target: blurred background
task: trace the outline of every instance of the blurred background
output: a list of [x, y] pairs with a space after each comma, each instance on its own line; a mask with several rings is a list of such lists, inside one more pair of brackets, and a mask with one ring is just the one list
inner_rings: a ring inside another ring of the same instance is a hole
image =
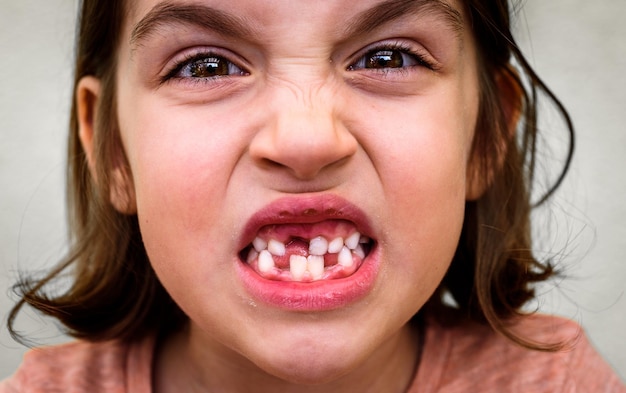
[[[514, 22], [517, 39], [532, 65], [570, 111], [578, 132], [575, 158], [568, 178], [553, 200], [535, 212], [538, 256], [556, 255], [555, 261], [567, 276], [537, 289], [542, 296], [529, 307], [574, 319], [583, 325], [593, 344], [626, 381], [626, 143], [625, 117], [626, 113], [626, 26], [622, 20], [626, 12], [626, 0], [606, 0], [594, 2], [583, 0], [531, 0], [524, 3]], [[0, 319], [0, 379], [9, 376], [18, 365], [26, 348], [11, 339], [4, 324], [8, 312], [15, 299], [10, 289], [20, 270], [40, 270], [58, 261], [64, 252], [66, 235], [64, 196], [65, 143], [71, 92], [73, 45], [77, 0], [0, 0]], [[549, 178], [557, 172], [565, 135], [563, 128], [546, 104], [541, 105], [549, 114], [542, 122], [549, 148], [544, 149], [540, 158], [544, 162], [540, 175]], [[60, 334], [54, 323], [29, 310], [20, 317], [18, 326], [39, 345], [68, 340]]]

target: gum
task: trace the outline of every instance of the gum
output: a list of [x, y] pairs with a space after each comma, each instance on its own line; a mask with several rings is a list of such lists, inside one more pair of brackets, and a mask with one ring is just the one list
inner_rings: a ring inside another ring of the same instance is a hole
[[274, 239], [286, 244], [297, 239], [302, 239], [308, 241], [317, 236], [325, 236], [329, 241], [337, 237], [347, 237], [357, 231], [355, 225], [349, 221], [341, 220], [327, 220], [319, 223], [289, 224], [283, 224], [269, 225], [261, 228], [257, 235], [267, 241]]

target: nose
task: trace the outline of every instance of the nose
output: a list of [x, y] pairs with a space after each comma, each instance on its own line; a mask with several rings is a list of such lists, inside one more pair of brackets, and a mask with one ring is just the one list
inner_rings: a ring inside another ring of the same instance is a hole
[[356, 153], [358, 144], [356, 139], [341, 120], [341, 106], [338, 98], [322, 87], [304, 94], [295, 94], [293, 87], [275, 92], [268, 101], [270, 107], [267, 119], [262, 129], [255, 136], [250, 145], [249, 151], [252, 157], [260, 166], [278, 168], [286, 171], [296, 178], [302, 180], [310, 180], [316, 178], [320, 173], [343, 165]]

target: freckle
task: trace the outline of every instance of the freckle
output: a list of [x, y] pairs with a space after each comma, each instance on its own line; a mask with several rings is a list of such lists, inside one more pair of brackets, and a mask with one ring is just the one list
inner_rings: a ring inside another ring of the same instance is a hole
[[325, 214], [330, 215], [337, 215], [337, 210], [334, 208], [330, 208], [326, 210], [325, 209]]
[[307, 209], [302, 213], [307, 216], [315, 215], [317, 214], [317, 210], [315, 209]]
[[291, 216], [291, 214], [287, 211], [282, 211], [277, 215], [282, 218]]

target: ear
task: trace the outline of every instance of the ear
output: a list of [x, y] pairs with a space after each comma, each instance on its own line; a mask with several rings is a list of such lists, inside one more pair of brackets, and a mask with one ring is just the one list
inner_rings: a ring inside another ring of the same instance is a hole
[[496, 74], [496, 86], [498, 90], [500, 101], [505, 119], [508, 133], [506, 136], [508, 138], [507, 142], [510, 142], [515, 136], [517, 125], [521, 116], [523, 91], [518, 79], [517, 71], [510, 66]]
[[[485, 152], [480, 148], [474, 148], [468, 164], [466, 198], [468, 200], [476, 200], [480, 198], [493, 182], [496, 175], [503, 167], [510, 143], [515, 143], [515, 136], [518, 122], [521, 114], [523, 90], [515, 76], [516, 71], [509, 67], [498, 72], [495, 78], [498, 100], [497, 104], [501, 107], [506, 129], [501, 132], [494, 133], [496, 140], [491, 141], [490, 152]], [[482, 124], [488, 127], [497, 127], [497, 124]], [[491, 159], [486, 159], [485, 155], [489, 155]], [[492, 119], [495, 123], [498, 119]]]
[[76, 103], [78, 123], [78, 130], [79, 138], [85, 154], [89, 170], [93, 178], [97, 180], [95, 164], [94, 137], [95, 131], [96, 113], [101, 89], [100, 80], [91, 76], [87, 76], [80, 79], [76, 91]]
[[97, 162], [98, 158], [103, 156], [97, 154], [100, 135], [97, 134], [103, 130], [98, 130], [98, 115], [99, 101], [102, 96], [101, 80], [92, 76], [84, 76], [78, 83], [76, 91], [76, 103], [78, 123], [78, 135], [85, 154], [89, 170], [95, 182], [108, 181], [109, 201], [118, 212], [125, 214], [136, 214], [136, 203], [133, 183], [129, 171], [124, 164], [121, 142], [114, 157], [106, 157], [113, 161], [103, 168], [110, 168], [110, 172], [103, 179], [99, 179], [97, 168], [103, 164]]

